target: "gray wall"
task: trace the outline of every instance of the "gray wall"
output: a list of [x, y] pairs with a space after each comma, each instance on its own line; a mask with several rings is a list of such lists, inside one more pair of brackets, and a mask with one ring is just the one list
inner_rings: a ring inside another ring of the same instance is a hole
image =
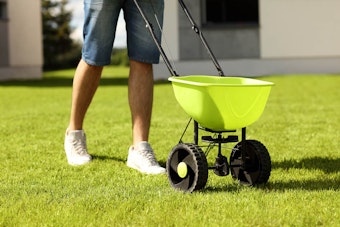
[[[202, 8], [199, 0], [192, 0], [190, 1], [185, 1], [186, 6], [194, 19], [196, 23], [203, 33], [210, 47], [217, 58], [229, 59], [246, 58], [260, 58], [259, 35], [259, 30], [257, 26], [236, 27], [234, 26], [202, 26]], [[209, 57], [203, 45], [201, 44], [199, 36], [193, 31], [190, 23], [180, 6], [179, 7], [179, 49], [179, 60], [201, 60], [208, 59]]]

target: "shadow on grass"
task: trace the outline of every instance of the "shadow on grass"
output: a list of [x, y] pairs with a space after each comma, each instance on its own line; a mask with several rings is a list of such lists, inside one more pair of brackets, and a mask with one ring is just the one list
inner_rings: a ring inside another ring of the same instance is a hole
[[234, 192], [240, 190], [240, 185], [236, 184], [227, 184], [224, 186], [215, 187], [213, 186], [207, 186], [201, 190], [201, 192], [206, 193], [222, 193]]
[[277, 169], [279, 168], [284, 169], [302, 169], [317, 170], [317, 169], [321, 170], [326, 173], [332, 173], [337, 172], [339, 171], [340, 163], [340, 159], [335, 159], [324, 157], [312, 157], [310, 158], [305, 158], [301, 160], [295, 160], [293, 159], [275, 162], [276, 161], [272, 162], [272, 168]]
[[110, 156], [102, 155], [91, 155], [94, 160], [108, 161], [106, 160], [112, 161], [124, 163], [126, 162], [126, 160], [119, 158]]
[[[330, 176], [330, 174], [339, 172], [340, 159], [335, 159], [323, 157], [312, 157], [299, 160], [287, 160], [276, 162], [272, 162], [272, 168], [275, 169], [285, 169], [283, 170], [295, 169], [320, 170], [324, 172], [324, 178], [301, 180], [290, 180], [289, 181], [290, 177], [287, 172], [287, 178], [273, 182], [270, 181], [270, 177], [268, 183], [255, 186], [251, 187], [266, 191], [280, 191], [295, 190], [318, 191], [329, 190], [340, 191], [340, 177], [335, 175]], [[230, 192], [236, 191], [248, 186], [242, 186], [236, 183], [234, 184], [227, 184], [223, 186], [217, 187], [212, 186], [206, 187], [200, 191], [209, 193]]]
[[339, 177], [334, 179], [326, 177], [314, 180], [296, 180], [282, 181], [270, 182], [265, 185], [259, 187], [266, 190], [281, 191], [295, 190], [316, 191], [321, 191], [328, 190], [339, 191], [340, 189], [340, 179]]
[[[269, 183], [253, 186], [242, 186], [236, 182], [232, 184], [228, 183], [222, 186], [217, 186], [211, 185], [207, 186], [198, 192], [206, 193], [210, 193], [233, 192], [241, 190], [244, 188], [250, 187], [266, 191], [276, 191], [299, 190], [314, 191], [331, 190], [340, 191], [340, 177], [328, 177], [328, 174], [338, 172], [340, 164], [340, 159], [333, 159], [321, 157], [314, 157], [300, 160], [285, 160], [281, 162], [272, 162], [273, 169], [281, 168], [284, 169], [296, 168], [301, 169], [308, 169], [312, 170], [319, 169], [325, 172], [325, 178], [316, 179], [298, 180], [284, 180], [290, 178], [289, 176], [281, 181], [271, 182], [269, 177]], [[92, 155], [93, 159], [105, 161], [113, 161], [117, 162], [126, 163], [126, 159], [118, 158], [113, 156], [99, 155]], [[160, 165], [164, 167], [166, 166], [166, 162], [160, 161]], [[231, 177], [230, 175], [225, 177]]]
[[[320, 170], [324, 172], [324, 177], [319, 179], [295, 180], [285, 180], [273, 182], [273, 183], [269, 182], [264, 188], [275, 190], [285, 190], [289, 189], [304, 190], [333, 190], [340, 191], [340, 176], [329, 176], [330, 174], [339, 172], [340, 159], [336, 159], [324, 157], [312, 157], [300, 160], [296, 160], [292, 159], [272, 163], [272, 168], [275, 169], [284, 169], [282, 170], [295, 169]], [[289, 179], [289, 176], [286, 177]]]
[[[73, 78], [59, 77], [47, 77], [49, 78], [44, 78], [40, 80], [24, 80], [4, 81], [0, 81], [0, 86], [6, 86], [11, 87], [9, 86], [30, 87], [72, 87], [73, 82]], [[100, 85], [101, 86], [127, 86], [128, 84], [128, 78], [126, 77], [116, 77], [112, 78], [101, 78]], [[161, 81], [155, 81], [155, 85], [160, 84], [165, 84], [170, 82], [163, 80], [159, 80]]]
[[227, 184], [219, 187], [209, 186], [200, 191], [204, 193], [208, 192], [210, 193], [231, 192], [238, 191], [242, 189], [243, 186], [245, 188], [250, 187], [265, 191], [287, 191], [291, 190], [314, 191], [322, 191], [327, 190], [340, 191], [340, 178], [331, 179], [327, 177], [323, 179], [311, 180], [294, 180], [282, 181], [270, 182], [270, 178], [268, 183], [254, 186], [244, 186], [240, 185], [235, 182], [235, 184]]

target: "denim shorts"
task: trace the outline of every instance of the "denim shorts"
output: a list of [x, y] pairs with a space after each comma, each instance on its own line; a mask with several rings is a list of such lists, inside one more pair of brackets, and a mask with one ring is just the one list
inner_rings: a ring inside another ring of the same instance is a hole
[[[82, 58], [87, 64], [99, 66], [109, 65], [111, 61], [111, 56], [119, 13], [123, 9], [127, 33], [127, 46], [129, 59], [146, 63], [154, 64], [159, 62], [160, 53], [149, 31], [146, 27], [146, 24], [134, 3], [134, 0], [84, 0], [84, 8], [85, 14], [83, 32], [84, 41], [82, 51]], [[162, 32], [158, 25], [158, 24], [162, 27], [163, 22], [164, 0], [137, 0], [147, 18], [153, 26], [156, 38], [161, 42], [161, 38]], [[159, 19], [157, 23], [156, 17]]]

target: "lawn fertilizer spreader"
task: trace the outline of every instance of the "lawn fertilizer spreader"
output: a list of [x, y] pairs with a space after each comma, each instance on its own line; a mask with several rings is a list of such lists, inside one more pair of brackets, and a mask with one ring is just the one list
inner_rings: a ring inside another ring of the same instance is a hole
[[[170, 184], [173, 188], [187, 192], [191, 192], [205, 188], [207, 181], [209, 168], [218, 176], [225, 176], [230, 173], [233, 179], [238, 180], [241, 184], [256, 185], [268, 182], [271, 170], [271, 162], [268, 150], [259, 140], [246, 140], [246, 127], [255, 122], [261, 115], [265, 107], [273, 83], [256, 79], [241, 77], [226, 77], [224, 73], [206, 41], [202, 33], [194, 21], [183, 0], [179, 0], [180, 5], [191, 24], [194, 31], [200, 38], [218, 72], [219, 76], [203, 75], [197, 75], [179, 76], [172, 66], [159, 41], [155, 36], [154, 29], [139, 5], [138, 0], [134, 0], [137, 7], [146, 24], [147, 28], [156, 44], [171, 75], [169, 79], [172, 83], [174, 94], [179, 104], [188, 115], [193, 119], [194, 129], [194, 135], [193, 142], [189, 143], [182, 142], [183, 134], [176, 146], [172, 149], [167, 159], [166, 168]], [[214, 165], [208, 167], [207, 156], [213, 147], [217, 147], [218, 151]], [[231, 150], [229, 159], [222, 154], [222, 144], [231, 143], [237, 144]], [[199, 138], [199, 130], [210, 134]], [[207, 147], [199, 146], [199, 141], [208, 143]]]

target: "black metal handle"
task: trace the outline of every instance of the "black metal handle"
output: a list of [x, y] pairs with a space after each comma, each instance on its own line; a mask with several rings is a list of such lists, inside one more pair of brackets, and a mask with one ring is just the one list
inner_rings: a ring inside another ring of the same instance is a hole
[[[201, 41], [203, 45], [206, 49], [220, 76], [224, 76], [224, 73], [216, 58], [213, 53], [208, 44], [203, 34], [198, 27], [193, 18], [189, 12], [183, 0], [178, 0], [185, 14], [189, 20], [195, 33], [199, 36]], [[159, 40], [157, 39], [152, 25], [146, 17], [145, 14], [140, 6], [138, 2], [138, 0], [134, 0], [134, 2], [142, 17], [146, 24], [146, 27], [149, 31], [167, 67], [169, 71], [172, 76], [178, 76], [177, 72], [174, 69], [164, 51]]]

